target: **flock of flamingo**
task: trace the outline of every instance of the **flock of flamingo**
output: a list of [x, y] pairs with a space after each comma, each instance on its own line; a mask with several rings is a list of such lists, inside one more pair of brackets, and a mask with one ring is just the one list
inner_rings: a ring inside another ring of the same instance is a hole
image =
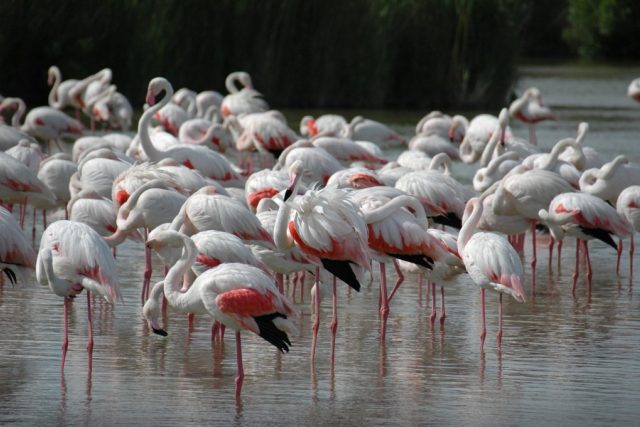
[[[236, 394], [239, 398], [243, 381], [241, 331], [251, 331], [286, 353], [296, 330], [298, 308], [285, 296], [284, 275], [291, 276], [294, 295], [306, 276], [314, 276], [313, 300], [314, 314], [311, 362], [313, 367], [320, 316], [321, 285], [332, 291], [331, 361], [333, 365], [337, 324], [337, 280], [358, 291], [363, 283], [373, 281], [373, 260], [379, 269], [380, 340], [384, 341], [392, 299], [409, 271], [427, 279], [433, 300], [430, 322], [445, 322], [445, 287], [458, 280], [473, 282], [480, 289], [482, 301], [481, 346], [485, 340], [485, 289], [496, 291], [500, 297], [497, 345], [501, 346], [503, 293], [525, 302], [523, 267], [525, 232], [531, 231], [531, 293], [535, 292], [536, 234], [541, 228], [550, 233], [549, 264], [556, 246], [559, 263], [564, 238], [577, 238], [573, 290], [578, 280], [581, 252], [586, 264], [589, 290], [592, 278], [588, 241], [597, 239], [618, 250], [618, 272], [623, 239], [629, 238], [630, 275], [633, 269], [634, 231], [640, 229], [640, 166], [621, 155], [610, 161], [584, 143], [589, 125], [581, 122], [576, 135], [557, 142], [549, 154], [538, 150], [534, 124], [555, 116], [542, 102], [540, 91], [532, 87], [496, 116], [482, 113], [471, 120], [434, 111], [422, 118], [409, 141], [382, 123], [358, 116], [350, 120], [331, 114], [301, 119], [299, 134], [288, 126], [283, 113], [271, 109], [245, 72], [233, 72], [226, 78], [227, 96], [214, 91], [174, 90], [168, 80], [158, 76], [149, 82], [145, 108], [134, 136], [128, 131], [132, 121], [132, 106], [111, 82], [112, 74], [108, 68], [81, 80], [62, 80], [58, 67], [49, 69], [49, 105], [31, 109], [20, 124], [27, 107], [20, 98], [2, 98], [0, 112], [14, 111], [9, 124], [0, 124], [0, 287], [5, 275], [10, 282], [27, 281], [33, 269], [38, 282], [64, 298], [63, 372], [68, 343], [68, 314], [71, 303], [84, 290], [87, 296], [89, 361], [93, 350], [91, 292], [113, 304], [122, 299], [115, 260], [117, 246], [129, 238], [145, 244], [145, 266], [141, 296], [144, 317], [155, 334], [168, 335], [160, 321], [167, 305], [176, 312], [213, 317], [212, 338], [220, 339], [226, 326], [235, 331], [237, 363]], [[450, 176], [452, 161], [479, 165], [470, 187]], [[529, 140], [515, 136], [508, 124], [511, 117], [529, 124]], [[151, 286], [153, 251], [165, 266], [165, 278]], [[41, 211], [43, 231], [37, 255], [34, 250], [36, 221]], [[33, 208], [32, 243], [23, 231], [28, 208]], [[383, 148], [407, 147], [394, 161], [384, 157]], [[628, 96], [640, 101], [639, 78], [630, 84]], [[392, 289], [388, 290], [386, 268], [392, 264], [397, 278]], [[85, 137], [81, 114], [89, 117], [92, 133]], [[436, 316], [436, 285], [441, 287], [440, 315]], [[94, 132], [97, 125], [120, 131]], [[65, 114], [64, 109], [75, 109], [76, 119]], [[470, 279], [455, 278], [466, 271]]]

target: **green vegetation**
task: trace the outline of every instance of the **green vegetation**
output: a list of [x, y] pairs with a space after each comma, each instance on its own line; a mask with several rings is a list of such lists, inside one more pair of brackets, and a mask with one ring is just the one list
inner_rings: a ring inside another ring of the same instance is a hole
[[[0, 3], [0, 94], [23, 96], [31, 106], [46, 103], [46, 72], [51, 63], [59, 66], [65, 79], [83, 77], [104, 67], [112, 67], [117, 87], [137, 105], [142, 103], [147, 81], [158, 74], [169, 78], [176, 88], [186, 86], [196, 90], [213, 89], [224, 93], [224, 77], [233, 70], [250, 71], [256, 86], [275, 107], [421, 108], [493, 107], [503, 104], [515, 78], [516, 64], [520, 54], [544, 57], [547, 45], [557, 57], [576, 52], [592, 58], [611, 53], [617, 57], [638, 57], [638, 3], [634, 0], [580, 0], [524, 2], [517, 0], [92, 0], [81, 1], [5, 0]], [[626, 34], [635, 34], [635, 39], [619, 44]]]

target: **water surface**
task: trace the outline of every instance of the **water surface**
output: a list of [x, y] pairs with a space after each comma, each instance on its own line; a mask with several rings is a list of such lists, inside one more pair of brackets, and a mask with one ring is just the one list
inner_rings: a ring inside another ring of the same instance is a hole
[[[339, 322], [335, 371], [329, 369], [329, 334], [330, 298], [323, 296], [320, 336], [315, 372], [309, 367], [310, 327], [309, 286], [305, 290], [303, 303], [296, 299], [302, 314], [290, 354], [281, 355], [265, 341], [248, 334], [242, 335], [246, 377], [240, 405], [234, 399], [235, 351], [233, 335], [228, 333], [224, 345], [211, 346], [209, 319], [197, 318], [195, 330], [189, 334], [185, 316], [169, 312], [168, 338], [153, 335], [143, 323], [139, 297], [142, 278], [142, 244], [127, 243], [119, 249], [117, 260], [125, 303], [112, 306], [97, 300], [94, 307], [95, 344], [92, 376], [88, 375], [86, 340], [86, 299], [83, 293], [73, 304], [70, 325], [70, 342], [64, 377], [60, 376], [63, 300], [34, 282], [12, 286], [6, 282], [0, 293], [0, 424], [31, 425], [76, 424], [89, 425], [392, 425], [587, 425], [636, 424], [640, 414], [640, 304], [635, 294], [640, 283], [628, 277], [628, 258], [623, 259], [621, 276], [615, 276], [615, 252], [601, 243], [591, 243], [594, 274], [591, 296], [581, 277], [575, 297], [571, 293], [571, 271], [574, 259], [574, 243], [565, 243], [562, 271], [548, 269], [546, 251], [540, 251], [535, 298], [530, 292], [530, 268], [526, 268], [528, 300], [524, 305], [505, 298], [503, 350], [496, 348], [497, 295], [490, 293], [487, 298], [488, 336], [483, 353], [479, 346], [480, 295], [466, 274], [446, 290], [447, 317], [445, 327], [431, 327], [425, 289], [418, 289], [416, 277], [410, 275], [392, 302], [386, 346], [379, 341], [377, 267], [373, 282], [356, 294], [339, 285]], [[534, 84], [541, 90], [545, 101], [558, 112], [559, 121], [541, 124], [538, 134], [542, 146], [549, 147], [557, 140], [574, 134], [579, 121], [588, 120], [592, 127], [586, 143], [612, 156], [623, 152], [639, 158], [640, 106], [625, 98], [627, 83], [640, 73], [640, 69], [531, 67], [525, 69], [517, 91]], [[395, 118], [392, 123], [408, 135], [421, 112]], [[156, 262], [153, 282], [161, 279]], [[514, 125], [516, 132], [527, 135], [523, 126]], [[470, 171], [457, 167], [465, 176]]]

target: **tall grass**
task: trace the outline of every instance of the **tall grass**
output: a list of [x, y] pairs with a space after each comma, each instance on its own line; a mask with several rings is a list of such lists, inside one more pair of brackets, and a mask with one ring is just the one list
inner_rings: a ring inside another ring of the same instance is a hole
[[187, 86], [195, 90], [213, 89], [224, 92], [223, 82], [227, 73], [239, 69], [250, 71], [256, 86], [275, 107], [434, 108], [493, 106], [502, 105], [514, 79], [521, 18], [529, 7], [516, 0], [192, 0], [137, 0], [83, 1], [5, 0], [0, 3], [0, 94], [24, 96], [31, 105], [46, 103], [46, 69], [53, 63], [60, 67], [65, 78], [82, 77], [105, 66], [113, 68], [115, 84], [135, 103], [142, 103], [147, 80], [157, 75], [167, 76], [176, 87]]

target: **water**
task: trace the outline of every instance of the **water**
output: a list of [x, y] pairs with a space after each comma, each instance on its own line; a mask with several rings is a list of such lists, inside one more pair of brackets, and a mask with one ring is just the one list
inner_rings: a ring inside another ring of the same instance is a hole
[[[446, 292], [447, 317], [445, 327], [428, 325], [429, 306], [424, 289], [418, 290], [416, 277], [411, 275], [392, 301], [385, 347], [378, 340], [377, 277], [358, 294], [339, 286], [339, 320], [335, 371], [329, 370], [329, 336], [330, 298], [323, 296], [320, 336], [315, 371], [309, 369], [310, 329], [309, 285], [305, 288], [304, 303], [296, 302], [302, 313], [291, 352], [283, 356], [260, 338], [243, 334], [243, 350], [246, 373], [241, 404], [234, 399], [235, 349], [233, 334], [227, 333], [225, 345], [211, 348], [209, 319], [197, 318], [195, 330], [189, 335], [185, 316], [169, 312], [168, 339], [151, 334], [143, 321], [138, 301], [142, 278], [142, 245], [130, 242], [119, 248], [117, 259], [125, 302], [114, 307], [97, 300], [94, 307], [95, 344], [92, 376], [88, 375], [86, 340], [86, 299], [83, 293], [73, 305], [70, 323], [70, 342], [64, 378], [60, 376], [63, 300], [34, 283], [12, 286], [6, 282], [0, 293], [0, 424], [33, 425], [67, 424], [72, 425], [211, 425], [523, 425], [588, 425], [637, 424], [639, 413], [640, 304], [634, 294], [640, 284], [628, 277], [628, 258], [623, 258], [621, 277], [615, 275], [615, 252], [601, 243], [591, 243], [594, 266], [593, 289], [590, 297], [581, 278], [574, 298], [570, 283], [574, 257], [574, 243], [565, 243], [561, 275], [555, 265], [549, 273], [546, 251], [539, 251], [537, 291], [524, 305], [505, 298], [503, 351], [496, 349], [497, 296], [490, 292], [487, 299], [488, 336], [483, 353], [479, 347], [480, 294], [464, 274]], [[543, 147], [574, 133], [579, 121], [588, 120], [592, 129], [586, 142], [611, 156], [622, 152], [639, 157], [640, 106], [625, 98], [626, 85], [640, 70], [619, 69], [527, 68], [517, 89], [536, 84], [545, 99], [558, 113], [558, 122], [541, 124], [538, 134]], [[421, 113], [397, 115], [393, 123], [408, 134]], [[155, 264], [154, 282], [160, 279], [160, 264]], [[527, 267], [526, 290], [530, 291], [530, 271]], [[515, 125], [515, 131], [526, 135], [526, 129]]]

